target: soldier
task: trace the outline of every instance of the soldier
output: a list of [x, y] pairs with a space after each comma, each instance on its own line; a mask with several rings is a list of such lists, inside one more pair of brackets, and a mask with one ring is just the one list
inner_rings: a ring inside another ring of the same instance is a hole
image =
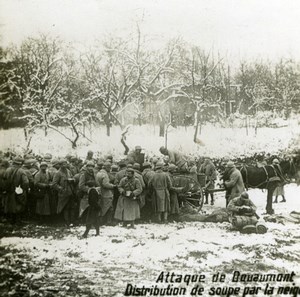
[[102, 169], [97, 173], [96, 178], [96, 183], [101, 189], [101, 194], [102, 198], [101, 203], [101, 225], [104, 225], [105, 223], [112, 224], [113, 212], [113, 203], [112, 205], [114, 191], [113, 193], [114, 187], [118, 187], [110, 182], [108, 173], [111, 171], [111, 163], [109, 162], [105, 162]]
[[94, 170], [95, 165], [93, 161], [88, 161], [85, 167], [84, 171], [83, 169], [79, 176], [78, 195], [79, 200], [80, 198], [79, 217], [80, 217], [87, 208], [88, 206], [88, 194], [89, 188], [88, 183], [91, 181], [95, 183], [96, 181], [96, 176]]
[[[285, 196], [284, 185], [282, 184], [275, 188], [275, 189], [272, 196], [274, 197], [275, 195], [275, 198], [274, 203], [278, 203], [278, 196], [282, 196], [282, 201], [279, 202], [286, 202]], [[272, 165], [275, 167], [276, 166], [280, 166], [280, 163], [278, 159], [276, 158], [272, 161]]]
[[39, 171], [34, 167], [34, 163], [37, 163], [38, 162], [34, 159], [25, 159], [25, 160], [22, 167], [29, 181], [29, 187], [27, 190], [27, 213], [29, 216], [29, 218], [32, 218], [35, 212], [36, 206], [36, 198], [34, 194], [33, 195], [34, 189], [34, 178], [35, 174]]
[[93, 156], [94, 155], [93, 151], [89, 150], [87, 153], [87, 156], [84, 163], [87, 163], [89, 161], [94, 161]]
[[71, 173], [69, 169], [67, 169], [68, 165], [66, 158], [60, 161], [60, 169], [55, 173], [53, 181], [53, 187], [58, 193], [58, 199], [57, 212], [58, 214], [63, 213], [64, 220], [67, 227], [71, 227], [73, 225], [76, 203], [75, 198], [74, 180]]
[[139, 163], [141, 167], [144, 162], [144, 158], [145, 158], [143, 153], [141, 153], [142, 149], [141, 146], [136, 146], [134, 151], [128, 154], [127, 159], [128, 159], [128, 163], [134, 164], [135, 163]]
[[50, 216], [51, 214], [50, 202], [52, 197], [51, 196], [51, 177], [48, 171], [47, 170], [48, 164], [45, 162], [41, 162], [39, 172], [35, 175], [34, 180], [34, 193], [36, 200], [36, 214], [40, 216]]
[[82, 237], [87, 239], [87, 236], [92, 226], [94, 226], [96, 230], [96, 236], [99, 236], [99, 229], [100, 223], [99, 221], [101, 208], [100, 205], [100, 195], [98, 191], [95, 187], [96, 185], [95, 181], [91, 180], [90, 180], [85, 183], [85, 185], [87, 188], [87, 194], [89, 207], [88, 205], [88, 211], [86, 221], [86, 229]]
[[183, 188], [175, 187], [174, 184], [174, 179], [173, 175], [176, 171], [177, 169], [175, 165], [171, 163], [168, 169], [169, 171], [168, 173], [170, 177], [171, 182], [170, 193], [170, 215], [172, 215], [174, 219], [178, 219], [177, 218], [179, 214], [179, 209], [178, 194], [181, 193], [181, 192]]
[[26, 210], [27, 202], [27, 191], [29, 187], [29, 181], [27, 176], [22, 167], [24, 161], [21, 157], [16, 157], [13, 161], [13, 165], [7, 169], [4, 175], [4, 179], [6, 184], [6, 194], [4, 202], [4, 212], [10, 216], [12, 220], [12, 223], [20, 222], [20, 217], [22, 213]]
[[170, 150], [162, 146], [161, 148], [160, 146], [160, 152], [164, 155], [169, 157], [169, 163], [175, 164], [177, 167], [179, 172], [188, 172], [188, 167], [186, 158], [180, 153], [179, 152]]
[[9, 167], [9, 163], [8, 160], [1, 160], [0, 167], [0, 213], [1, 215], [4, 211], [4, 198], [6, 195], [6, 185], [5, 178], [5, 173], [8, 167]]
[[139, 180], [141, 184], [143, 192], [140, 194], [139, 200], [140, 204], [140, 208], [143, 208], [145, 204], [145, 195], [144, 190], [145, 192], [145, 187], [146, 187], [141, 173], [140, 170], [140, 164], [134, 162], [133, 167], [135, 174], [135, 178], [136, 176]]
[[226, 205], [228, 205], [228, 202], [232, 199], [236, 197], [240, 196], [241, 193], [245, 191], [245, 189], [243, 179], [240, 171], [237, 169], [232, 161], [228, 161], [225, 171], [226, 181], [225, 179], [224, 185], [226, 189], [228, 192], [226, 199]]
[[[209, 192], [208, 190], [213, 190], [215, 187], [215, 181], [217, 177], [216, 169], [214, 165], [209, 157], [206, 157], [200, 169], [200, 172], [205, 174], [206, 178], [205, 193], [205, 204], [208, 204], [208, 200]], [[211, 205], [214, 205], [214, 197], [213, 192], [210, 193], [211, 201]]]
[[149, 185], [152, 191], [152, 196], [153, 210], [156, 216], [158, 223], [162, 222], [167, 223], [168, 215], [169, 210], [170, 212], [170, 196], [169, 191], [171, 187], [171, 182], [170, 177], [166, 173], [162, 171], [163, 163], [157, 162], [155, 169], [155, 173], [150, 181]]
[[142, 175], [145, 185], [144, 195], [145, 197], [145, 204], [143, 208], [141, 210], [141, 217], [146, 220], [150, 220], [151, 219], [152, 211], [152, 197], [151, 192], [149, 187], [150, 181], [152, 178], [154, 174], [154, 172], [151, 167], [151, 163], [149, 162], [144, 162], [143, 165], [144, 171], [143, 169]]
[[142, 192], [142, 187], [139, 178], [135, 177], [135, 173], [133, 169], [129, 168], [126, 172], [126, 177], [122, 178], [122, 179], [118, 187], [120, 194], [115, 213], [115, 219], [119, 220], [123, 222], [123, 228], [130, 224], [130, 228], [134, 228], [134, 224], [135, 220], [140, 218], [140, 214], [139, 197]]
[[256, 225], [258, 221], [258, 217], [256, 214], [256, 207], [253, 202], [249, 199], [249, 196], [247, 192], [243, 192], [239, 196], [232, 199], [230, 201], [227, 207], [227, 209], [231, 212], [232, 216], [230, 220], [231, 220], [233, 227], [238, 229], [240, 232], [247, 233], [255, 233], [256, 231]]

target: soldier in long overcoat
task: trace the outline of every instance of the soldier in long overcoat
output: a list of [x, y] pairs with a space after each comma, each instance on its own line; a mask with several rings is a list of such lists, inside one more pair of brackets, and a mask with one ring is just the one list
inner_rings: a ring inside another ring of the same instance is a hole
[[169, 191], [171, 187], [171, 181], [169, 175], [162, 170], [164, 164], [159, 162], [155, 166], [155, 172], [149, 184], [152, 192], [152, 200], [153, 210], [156, 216], [156, 218], [159, 223], [163, 221], [163, 222], [167, 223], [168, 213], [170, 210], [170, 196]]
[[94, 171], [95, 163], [92, 161], [88, 161], [86, 165], [84, 170], [80, 173], [79, 180], [79, 187], [78, 185], [80, 203], [79, 212], [79, 218], [87, 208], [88, 206], [88, 192], [90, 187], [88, 185], [89, 182], [93, 182], [96, 183], [96, 176]]
[[182, 188], [176, 187], [174, 185], [174, 179], [173, 175], [177, 168], [176, 167], [174, 164], [170, 164], [169, 168], [168, 169], [168, 173], [170, 177], [171, 182], [170, 193], [170, 214], [174, 216], [175, 219], [178, 216], [179, 212], [179, 208], [178, 195], [182, 190]]
[[[208, 200], [209, 192], [208, 190], [213, 190], [215, 187], [215, 181], [217, 177], [216, 169], [214, 165], [209, 157], [206, 157], [203, 164], [202, 164], [200, 168], [200, 172], [205, 174], [206, 178], [205, 193], [205, 204], [208, 204]], [[212, 191], [210, 194], [211, 201], [211, 205], [214, 205], [214, 196]]]
[[15, 223], [20, 220], [20, 214], [26, 210], [27, 204], [27, 197], [26, 193], [29, 187], [29, 181], [27, 175], [21, 167], [24, 160], [18, 157], [14, 159], [12, 167], [7, 168], [6, 172], [5, 172], [4, 176], [6, 191], [6, 195], [4, 201], [4, 212], [12, 217], [12, 222]]
[[[52, 186], [51, 190], [50, 188], [51, 193], [50, 208], [52, 217], [54, 218], [57, 214], [58, 197], [58, 193], [56, 189]], [[57, 173], [60, 167], [60, 163], [58, 159], [53, 159], [52, 161], [48, 163], [48, 167], [47, 170], [50, 176], [50, 180], [53, 185], [54, 174], [55, 175]]]
[[110, 224], [112, 223], [113, 215], [113, 206], [112, 204], [114, 192], [114, 188], [118, 186], [111, 183], [110, 182], [108, 173], [110, 172], [111, 168], [111, 163], [109, 162], [105, 162], [102, 169], [97, 173], [96, 178], [96, 184], [101, 190], [101, 197], [102, 195], [101, 204], [101, 225], [105, 224], [106, 223]]
[[226, 168], [227, 174], [226, 172], [226, 176], [230, 177], [226, 180], [225, 179], [224, 185], [225, 187], [228, 191], [229, 196], [226, 202], [226, 205], [228, 205], [228, 202], [232, 199], [236, 197], [239, 197], [245, 190], [243, 179], [240, 171], [237, 169], [232, 161], [228, 161]]
[[57, 190], [58, 194], [58, 198], [57, 213], [59, 214], [63, 212], [63, 214], [66, 226], [68, 227], [72, 224], [74, 220], [75, 208], [76, 203], [75, 198], [74, 180], [71, 173], [67, 168], [68, 164], [67, 165], [67, 160], [63, 159], [60, 162], [60, 168], [54, 176], [53, 183], [53, 187]]
[[96, 230], [96, 236], [100, 235], [99, 234], [100, 220], [101, 206], [101, 199], [100, 192], [99, 194], [100, 189], [95, 187], [96, 185], [95, 181], [91, 179], [85, 183], [86, 188], [87, 186], [87, 190], [88, 204], [89, 204], [87, 213], [86, 224], [86, 229], [83, 235], [83, 238], [87, 238], [87, 236], [92, 226], [94, 226]]
[[140, 218], [140, 205], [138, 200], [142, 192], [142, 187], [139, 179], [135, 175], [134, 169], [129, 168], [126, 172], [126, 177], [123, 178], [118, 186], [118, 188], [120, 195], [117, 205], [114, 218], [123, 222], [123, 226], [126, 227], [129, 222], [131, 228], [134, 228], [134, 221]]
[[154, 172], [151, 167], [152, 167], [150, 162], [144, 162], [143, 165], [144, 171], [143, 169], [142, 175], [145, 185], [144, 196], [145, 194], [145, 204], [143, 208], [141, 210], [141, 215], [142, 219], [149, 220], [151, 219], [152, 213], [152, 194], [150, 190], [149, 185], [150, 181], [154, 174]]
[[41, 216], [47, 216], [51, 215], [50, 200], [51, 202], [51, 188], [52, 184], [51, 181], [51, 177], [48, 171], [47, 170], [48, 164], [45, 162], [41, 162], [40, 167], [40, 169], [34, 178], [34, 194], [36, 198], [36, 214], [40, 215]]

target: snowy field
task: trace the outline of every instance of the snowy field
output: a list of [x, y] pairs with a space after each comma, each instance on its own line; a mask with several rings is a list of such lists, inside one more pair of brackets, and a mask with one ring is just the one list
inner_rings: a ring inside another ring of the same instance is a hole
[[[0, 244], [2, 256], [0, 268], [4, 271], [11, 269], [21, 280], [13, 282], [14, 293], [26, 292], [31, 294], [21, 296], [123, 296], [128, 283], [141, 287], [144, 285], [148, 287], [157, 285], [161, 287], [168, 285], [155, 282], [161, 272], [172, 272], [180, 274], [205, 274], [205, 283], [181, 283], [172, 285], [188, 289], [185, 296], [190, 296], [188, 292], [197, 284], [205, 288], [204, 296], [208, 296], [209, 287], [240, 287], [243, 291], [247, 283], [232, 283], [232, 276], [234, 271], [253, 274], [258, 273], [295, 273], [294, 286], [300, 286], [300, 225], [285, 219], [292, 210], [300, 211], [300, 188], [293, 184], [286, 186], [287, 203], [273, 204], [278, 219], [278, 223], [266, 223], [269, 230], [265, 235], [244, 235], [232, 230], [229, 223], [204, 223], [200, 222], [178, 223], [171, 223], [167, 225], [149, 224], [138, 224], [135, 230], [125, 229], [119, 226], [113, 227], [102, 227], [100, 237], [94, 237], [91, 231], [89, 238], [84, 240], [77, 238], [84, 230], [84, 226], [68, 229], [28, 225], [21, 230], [16, 230], [1, 239]], [[259, 216], [265, 211], [266, 193], [259, 190], [249, 190], [250, 197], [258, 207]], [[215, 206], [204, 206], [203, 211], [209, 213], [216, 207], [225, 207], [225, 201], [222, 193], [218, 193]], [[212, 282], [212, 275], [218, 272], [226, 274], [225, 282]], [[268, 283], [273, 286], [293, 286], [292, 283]], [[266, 283], [258, 284], [254, 282], [247, 285], [265, 287]], [[261, 290], [256, 296], [264, 296]], [[271, 296], [282, 296], [275, 293]]]
[[[21, 228], [15, 228], [6, 224], [0, 224], [1, 237], [0, 244], [0, 296], [123, 296], [128, 284], [139, 287], [166, 287], [168, 283], [155, 283], [161, 272], [173, 272], [177, 274], [205, 274], [205, 281], [187, 284], [182, 282], [171, 285], [175, 287], [186, 288], [186, 293], [182, 296], [190, 296], [190, 290], [197, 285], [204, 288], [203, 296], [250, 296], [242, 293], [246, 286], [259, 286], [263, 288], [252, 296], [265, 296], [263, 290], [267, 283], [244, 282], [232, 283], [233, 271], [252, 274], [259, 273], [265, 274], [296, 273], [292, 283], [268, 283], [276, 288], [270, 296], [283, 296], [276, 291], [279, 286], [300, 287], [300, 224], [288, 215], [293, 211], [300, 212], [300, 187], [290, 183], [286, 188], [287, 203], [272, 204], [275, 211], [274, 222], [267, 222], [268, 232], [263, 235], [244, 235], [232, 230], [230, 223], [207, 223], [197, 222], [171, 223], [167, 225], [149, 224], [137, 224], [135, 231], [119, 227], [102, 227], [100, 237], [92, 236], [94, 229], [87, 240], [78, 239], [84, 230], [83, 226], [67, 229], [57, 226], [38, 226], [31, 224]], [[193, 142], [193, 128], [170, 129], [168, 136], [168, 146], [191, 155], [208, 155], [214, 157], [235, 157], [243, 155], [252, 155], [257, 152], [277, 153], [282, 150], [299, 147], [299, 143], [294, 140], [299, 138], [299, 127], [296, 122], [281, 128], [259, 128], [256, 135], [254, 129], [250, 129], [248, 137], [244, 128], [223, 128], [212, 126], [205, 126], [198, 137], [205, 145], [198, 145]], [[113, 128], [111, 137], [106, 137], [104, 128], [86, 134], [93, 142], [91, 143], [82, 137], [75, 152], [71, 150], [71, 144], [59, 135], [51, 131], [46, 139], [41, 131], [32, 138], [31, 147], [35, 153], [44, 154], [50, 151], [55, 157], [71, 153], [84, 157], [90, 148], [100, 155], [113, 153], [117, 159], [122, 157], [123, 148], [120, 143], [121, 129]], [[164, 144], [164, 138], [158, 138], [158, 128], [144, 126], [130, 128], [126, 141], [131, 149], [139, 143], [149, 155], [159, 155], [158, 148]], [[22, 153], [26, 143], [21, 128], [8, 131], [0, 130], [1, 150], [12, 149]], [[259, 190], [249, 190], [250, 197], [258, 207], [258, 213], [263, 220], [271, 217], [264, 215], [266, 203], [266, 193]], [[241, 291], [236, 295], [224, 293], [208, 295], [211, 287], [231, 288], [240, 287]], [[202, 211], [209, 213], [219, 207], [225, 207], [224, 193], [216, 193], [216, 206], [204, 206]], [[217, 281], [212, 284], [212, 275], [219, 272], [226, 275], [224, 282]], [[298, 291], [286, 295], [297, 296]]]
[[[297, 121], [290, 121], [287, 126], [279, 128], [258, 128], [256, 135], [254, 128], [249, 128], [248, 135], [245, 128], [223, 128], [211, 125], [206, 125], [202, 127], [201, 132], [197, 138], [201, 141], [201, 145], [193, 143], [194, 128], [189, 126], [186, 130], [183, 126], [176, 128], [170, 127], [168, 133], [168, 147], [174, 149], [181, 151], [188, 155], [208, 155], [212, 157], [234, 157], [244, 155], [252, 155], [256, 152], [263, 152], [276, 153], [281, 150], [288, 148], [291, 140], [299, 136], [300, 127]], [[118, 127], [113, 127], [111, 133], [111, 137], [107, 137], [105, 127], [101, 127], [91, 131], [86, 130], [86, 135], [89, 139], [81, 137], [76, 150], [72, 150], [71, 143], [58, 133], [50, 130], [46, 138], [43, 131], [37, 131], [33, 137], [30, 146], [35, 153], [42, 154], [49, 152], [56, 156], [66, 155], [68, 153], [76, 154], [81, 157], [85, 157], [86, 153], [90, 149], [96, 152], [101, 156], [111, 153], [118, 158], [122, 158], [124, 150], [124, 148], [120, 142], [121, 136], [121, 129]], [[158, 127], [147, 125], [142, 126], [132, 126], [129, 130], [126, 141], [131, 150], [137, 145], [141, 145], [146, 154], [160, 156], [159, 147], [165, 144], [165, 139], [162, 137], [158, 137]], [[0, 150], [12, 149], [18, 152], [22, 153], [26, 145], [23, 130], [19, 129], [0, 130]], [[63, 131], [72, 138], [71, 132], [61, 129]]]

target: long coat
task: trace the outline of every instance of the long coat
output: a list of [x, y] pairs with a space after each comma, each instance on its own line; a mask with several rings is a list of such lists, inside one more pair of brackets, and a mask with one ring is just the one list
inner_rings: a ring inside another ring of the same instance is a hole
[[96, 188], [90, 188], [88, 191], [88, 205], [89, 203], [88, 209], [86, 223], [87, 224], [95, 225], [95, 227], [98, 223], [98, 221], [101, 211], [100, 201], [101, 201], [100, 197], [101, 197], [99, 193]]
[[138, 171], [136, 169], [134, 174], [136, 178], [138, 178], [141, 184], [142, 188], [142, 194], [141, 192], [139, 200], [140, 206], [140, 208], [143, 208], [145, 204], [145, 190], [146, 186], [141, 173]]
[[89, 188], [86, 184], [90, 181], [96, 181], [96, 179], [94, 171], [90, 172], [86, 170], [82, 172], [79, 177], [79, 187], [78, 185], [80, 203], [79, 210], [79, 218], [87, 208], [89, 204], [88, 201], [88, 194]]
[[[56, 214], [57, 212], [58, 198], [58, 194], [57, 190], [52, 187], [50, 191], [51, 193], [51, 197], [50, 204], [51, 214]], [[49, 172], [51, 182], [53, 183], [54, 176], [55, 174], [58, 170], [50, 164], [47, 171]]]
[[230, 200], [236, 197], [240, 196], [241, 193], [245, 191], [245, 189], [243, 179], [241, 173], [238, 169], [234, 168], [233, 167], [229, 173], [229, 180], [225, 181], [225, 185], [226, 187], [230, 192], [229, 200]]
[[[118, 189], [121, 194], [118, 200], [114, 218], [123, 221], [133, 221], [140, 218], [140, 208], [138, 200], [139, 197], [142, 192], [142, 186], [138, 178], [134, 177], [130, 180], [125, 176], [120, 182]], [[126, 197], [126, 191], [131, 191], [135, 197]]]
[[212, 162], [210, 162], [206, 164], [201, 165], [200, 172], [205, 174], [206, 178], [206, 188], [209, 189], [214, 189], [215, 179], [216, 181], [217, 176], [215, 167]]
[[71, 173], [68, 169], [64, 170], [60, 169], [55, 173], [53, 180], [53, 187], [58, 193], [58, 199], [57, 212], [58, 214], [62, 212], [65, 207], [70, 200], [70, 199], [74, 199], [74, 189], [72, 185], [68, 180], [69, 179], [73, 177]]
[[[3, 178], [6, 182], [6, 188], [7, 194], [4, 199], [4, 212], [14, 214], [22, 212], [26, 209], [27, 201], [27, 197], [26, 193], [29, 187], [29, 181], [27, 176], [23, 169], [17, 166], [13, 165], [12, 167], [7, 168]], [[15, 194], [15, 188], [19, 186], [23, 189], [23, 194]]]
[[101, 189], [101, 197], [102, 195], [101, 204], [101, 216], [104, 216], [107, 212], [108, 210], [112, 208], [113, 194], [114, 185], [110, 182], [108, 173], [103, 169], [102, 169], [97, 173], [96, 178], [96, 183]]
[[36, 213], [40, 215], [50, 215], [51, 213], [50, 200], [51, 202], [51, 189], [50, 191], [51, 183], [51, 178], [50, 174], [46, 171], [45, 173], [41, 171], [40, 171], [35, 175], [34, 180], [34, 193], [36, 197]]
[[155, 213], [162, 212], [169, 212], [170, 210], [170, 196], [169, 191], [171, 187], [171, 182], [170, 178], [168, 174], [159, 169], [154, 174], [151, 180], [150, 181], [149, 185], [152, 190], [152, 201], [153, 209]]
[[175, 187], [173, 187], [174, 183], [174, 179], [171, 173], [169, 173], [170, 178], [171, 182], [171, 187], [169, 193], [170, 191], [170, 214], [179, 214], [179, 210], [178, 195], [179, 189]]

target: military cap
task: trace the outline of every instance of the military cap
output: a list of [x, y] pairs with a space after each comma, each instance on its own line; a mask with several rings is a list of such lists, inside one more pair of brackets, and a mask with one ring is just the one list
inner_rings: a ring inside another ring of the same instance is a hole
[[30, 166], [34, 164], [36, 162], [38, 162], [34, 159], [27, 159], [24, 161], [24, 165], [26, 166]]
[[40, 167], [46, 166], [47, 168], [48, 166], [47, 162], [43, 162], [45, 161], [41, 162]]
[[149, 162], [144, 162], [143, 165], [144, 168], [149, 167], [151, 167], [151, 163]]
[[173, 164], [171, 164], [168, 166], [168, 170], [171, 172], [175, 171], [177, 168], [177, 166]]
[[59, 162], [59, 164], [66, 163], [68, 162], [67, 159], [60, 159]]
[[93, 161], [88, 161], [86, 164], [86, 166], [90, 166], [94, 167], [95, 165]]
[[129, 172], [134, 173], [135, 172], [133, 168], [128, 168], [127, 167], [126, 172]]
[[112, 172], [117, 172], [118, 170], [118, 165], [114, 164], [111, 166]]
[[103, 166], [107, 167], [105, 166], [111, 166], [113, 164], [109, 163], [111, 162], [105, 161], [103, 165]]
[[139, 170], [140, 168], [140, 164], [138, 163], [134, 163], [133, 165], [133, 169]]
[[52, 155], [48, 153], [46, 155], [45, 153], [44, 160], [49, 161], [52, 159]]
[[142, 147], [138, 145], [139, 146], [135, 146], [135, 150], [142, 150]]
[[126, 165], [125, 161], [120, 161], [118, 165], [119, 165], [120, 168], [122, 168], [126, 167]]
[[54, 166], [60, 164], [60, 160], [57, 159], [53, 159], [52, 162], [52, 166]]
[[234, 162], [232, 161], [228, 161], [226, 165], [226, 168], [234, 168], [235, 166]]
[[272, 162], [273, 165], [278, 164], [280, 163], [278, 159], [276, 157]]
[[156, 164], [158, 162], [158, 158], [154, 157], [152, 160], [153, 164]]
[[16, 157], [13, 161], [13, 164], [20, 165], [22, 165], [24, 161], [24, 159], [20, 157]]
[[241, 198], [245, 199], [249, 199], [249, 196], [247, 192], [243, 192], [241, 195]]
[[155, 169], [161, 169], [164, 165], [164, 163], [162, 162], [158, 162], [155, 167]]

